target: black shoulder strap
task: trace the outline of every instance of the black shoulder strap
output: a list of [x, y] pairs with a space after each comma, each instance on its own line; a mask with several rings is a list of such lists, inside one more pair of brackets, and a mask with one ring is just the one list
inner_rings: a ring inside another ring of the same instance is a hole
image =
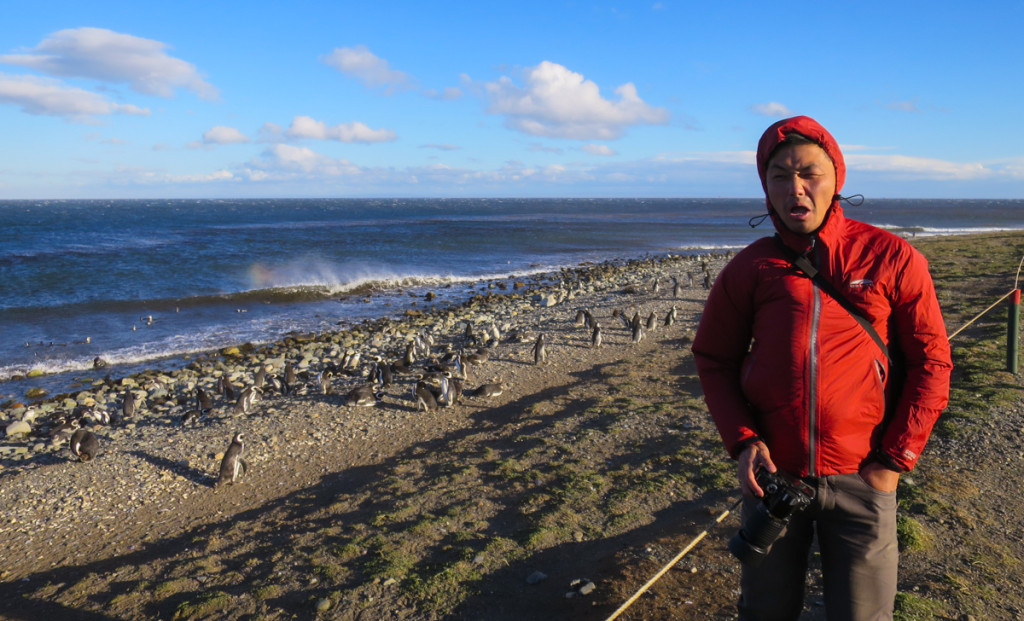
[[870, 322], [861, 314], [860, 310], [826, 279], [819, 272], [806, 257], [797, 253], [783, 242], [780, 236], [776, 233], [775, 240], [784, 253], [795, 266], [806, 275], [822, 290], [838, 302], [863, 328], [874, 341], [891, 364], [892, 362], [887, 346]]

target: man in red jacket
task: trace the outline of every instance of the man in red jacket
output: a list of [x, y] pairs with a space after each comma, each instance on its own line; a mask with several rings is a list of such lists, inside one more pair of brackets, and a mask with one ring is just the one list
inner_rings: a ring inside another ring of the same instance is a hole
[[[760, 139], [756, 162], [777, 236], [758, 240], [737, 254], [721, 272], [709, 295], [692, 347], [708, 407], [730, 456], [737, 460], [739, 484], [746, 498], [745, 515], [754, 512], [764, 493], [754, 477], [759, 468], [800, 478], [815, 491], [810, 507], [796, 513], [759, 566], [744, 565], [738, 606], [741, 619], [797, 619], [802, 608], [809, 549], [816, 532], [821, 553], [828, 619], [892, 619], [898, 560], [895, 493], [900, 474], [913, 468], [949, 396], [950, 347], [925, 258], [905, 240], [872, 226], [845, 217], [839, 202], [846, 167], [837, 141], [810, 117], [795, 117], [772, 124]], [[835, 297], [793, 264], [800, 255], [873, 327], [877, 340]], [[901, 361], [890, 379], [890, 357]]]

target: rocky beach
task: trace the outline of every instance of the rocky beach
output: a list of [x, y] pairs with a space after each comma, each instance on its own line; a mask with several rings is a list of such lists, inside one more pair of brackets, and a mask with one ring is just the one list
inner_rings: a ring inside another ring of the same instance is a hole
[[[0, 451], [0, 618], [13, 619], [604, 619], [737, 498], [733, 468], [706, 413], [688, 346], [711, 281], [729, 256], [719, 253], [590, 264], [513, 282], [480, 282], [477, 295], [457, 307], [416, 306], [399, 319], [367, 321], [343, 331], [297, 334], [273, 345], [235, 347], [186, 360], [179, 370], [95, 378], [75, 394], [3, 403]], [[1024, 425], [1020, 376], [1000, 370], [1004, 314], [977, 322], [955, 342], [957, 371], [953, 399], [918, 469], [900, 483], [903, 555], [899, 605], [903, 619], [1015, 619], [1024, 613], [1024, 595], [1015, 576], [1023, 554], [1019, 495], [1006, 488], [1024, 464], [1020, 433]], [[931, 262], [950, 333], [1009, 289], [1024, 246], [1021, 232], [914, 240]], [[708, 539], [623, 615], [623, 619], [733, 618], [739, 568], [724, 547], [739, 521], [734, 515], [712, 530]], [[448, 377], [464, 380], [454, 403], [424, 409], [414, 397], [417, 380], [447, 364]], [[244, 434], [246, 470], [235, 484], [215, 484], [223, 455], [236, 432]], [[396, 373], [369, 406], [350, 405], [349, 392], [371, 381], [376, 368], [395, 362]], [[96, 458], [83, 462], [69, 450], [70, 420], [78, 420], [99, 439]], [[807, 596], [807, 619], [824, 618], [814, 586]], [[256, 400], [242, 408], [239, 393], [259, 382], [266, 375]], [[602, 326], [599, 347], [581, 310]], [[197, 402], [197, 388], [210, 396], [209, 410]], [[127, 396], [139, 402], [133, 414], [122, 409]], [[542, 334], [546, 356], [535, 353]], [[492, 384], [491, 396], [473, 394]], [[461, 368], [449, 361], [461, 351]], [[636, 316], [640, 332], [626, 324]]]

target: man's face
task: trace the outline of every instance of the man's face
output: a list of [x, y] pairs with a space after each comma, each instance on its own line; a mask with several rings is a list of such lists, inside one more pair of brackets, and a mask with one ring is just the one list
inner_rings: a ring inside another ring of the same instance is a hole
[[810, 234], [817, 230], [823, 222], [835, 194], [836, 180], [835, 167], [827, 154], [818, 144], [797, 144], [783, 146], [771, 157], [766, 172], [766, 182], [769, 201], [785, 226], [791, 231], [802, 234]]

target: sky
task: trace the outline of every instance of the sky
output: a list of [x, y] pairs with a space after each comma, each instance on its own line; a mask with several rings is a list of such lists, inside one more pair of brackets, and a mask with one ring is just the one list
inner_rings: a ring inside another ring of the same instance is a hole
[[645, 1], [397, 2], [393, 1], [91, 2], [7, 2], [0, 26], [0, 199], [118, 198], [451, 197], [761, 197], [754, 161], [757, 140], [768, 125], [786, 116], [811, 115], [829, 129], [842, 146], [849, 172], [843, 193], [878, 198], [1024, 198], [1024, 1], [800, 3]]

